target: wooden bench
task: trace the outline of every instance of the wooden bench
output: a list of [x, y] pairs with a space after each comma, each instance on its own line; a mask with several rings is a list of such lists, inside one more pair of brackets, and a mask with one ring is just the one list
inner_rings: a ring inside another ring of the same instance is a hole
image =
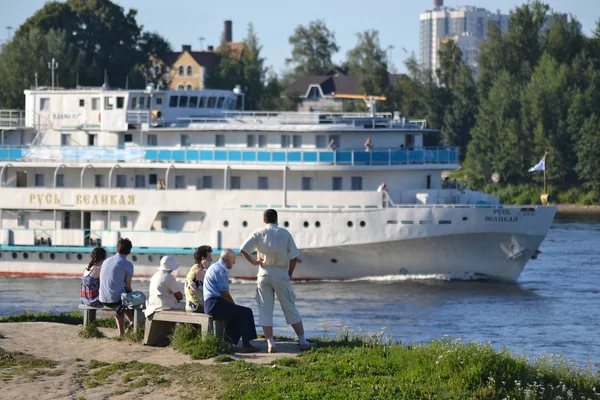
[[213, 334], [220, 336], [224, 336], [225, 321], [221, 320], [216, 320], [212, 317], [205, 314], [180, 311], [170, 311], [158, 311], [147, 317], [145, 325], [144, 345], [150, 345], [154, 346], [161, 345], [167, 345], [169, 341], [169, 337], [172, 333], [177, 323], [195, 324], [200, 326], [201, 334]]
[[[83, 311], [83, 325], [85, 326], [96, 321], [97, 310], [115, 311], [116, 309], [105, 307], [94, 307], [82, 304], [80, 304], [78, 308]], [[145, 305], [140, 305], [142, 306], [130, 307], [129, 308], [134, 310], [134, 330], [137, 331], [143, 326], [145, 317], [143, 310], [145, 309]]]

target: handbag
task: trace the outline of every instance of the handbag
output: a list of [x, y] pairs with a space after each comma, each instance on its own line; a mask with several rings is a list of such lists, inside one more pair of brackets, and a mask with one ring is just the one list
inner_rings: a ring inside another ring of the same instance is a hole
[[137, 307], [145, 304], [146, 298], [143, 292], [139, 291], [134, 291], [127, 293], [122, 293], [121, 295], [122, 305], [129, 308]]

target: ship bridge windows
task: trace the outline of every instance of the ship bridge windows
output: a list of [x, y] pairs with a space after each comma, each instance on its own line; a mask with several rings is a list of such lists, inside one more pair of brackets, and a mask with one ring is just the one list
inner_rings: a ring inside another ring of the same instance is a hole
[[104, 110], [112, 110], [114, 107], [114, 98], [109, 96], [108, 96], [104, 98]]
[[178, 96], [170, 96], [169, 101], [169, 107], [174, 108], [172, 107], [177, 107], [178, 103]]
[[209, 97], [208, 100], [207, 104], [207, 108], [214, 108], [216, 104], [217, 100], [217, 98], [215, 97]]
[[192, 108], [196, 108], [198, 104], [198, 96], [190, 96], [189, 99], [189, 107]]
[[217, 108], [221, 109], [222, 107], [223, 109], [224, 100], [225, 102], [225, 97], [219, 97], [218, 100], [217, 104]]
[[156, 106], [162, 106], [163, 102], [163, 98], [161, 97], [157, 97], [156, 96], [155, 101]]
[[131, 104], [130, 108], [134, 110], [136, 109], [138, 104], [137, 101], [137, 97], [132, 97], [131, 100]]
[[188, 103], [188, 96], [180, 96], [179, 101], [179, 107], [187, 107]]
[[200, 97], [199, 106], [199, 108], [205, 108], [207, 103], [207, 98], [205, 97]]

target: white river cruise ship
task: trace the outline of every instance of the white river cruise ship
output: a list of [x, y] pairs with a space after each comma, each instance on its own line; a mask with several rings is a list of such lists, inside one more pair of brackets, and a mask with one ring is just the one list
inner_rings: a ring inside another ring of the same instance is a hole
[[[94, 246], [103, 246], [112, 253], [119, 238], [130, 237], [134, 246], [131, 256], [138, 277], [152, 276], [162, 255], [173, 255], [182, 266], [177, 272], [182, 277], [193, 263], [194, 248], [207, 243], [217, 252], [223, 248], [237, 249], [252, 231], [262, 226], [263, 210], [273, 208], [279, 212], [279, 223], [291, 232], [300, 251], [295, 279], [349, 279], [387, 275], [474, 274], [516, 281], [529, 259], [535, 258], [553, 220], [556, 207], [498, 205], [498, 197], [442, 184], [441, 171], [459, 169], [458, 147], [423, 147], [424, 137], [435, 131], [427, 129], [426, 122], [401, 118], [399, 114], [377, 113], [372, 100], [370, 113], [237, 112], [238, 92], [221, 90], [159, 91], [150, 86], [145, 90], [114, 90], [107, 88], [50, 89], [37, 87], [26, 91], [26, 111], [0, 111], [0, 276], [80, 276]], [[252, 279], [258, 271], [239, 256], [231, 277]], [[376, 191], [384, 181], [388, 192]], [[364, 148], [368, 137], [373, 145]]]

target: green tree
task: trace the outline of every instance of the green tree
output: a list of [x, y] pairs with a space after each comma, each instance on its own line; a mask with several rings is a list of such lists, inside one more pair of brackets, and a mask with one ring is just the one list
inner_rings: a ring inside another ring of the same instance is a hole
[[249, 24], [246, 38], [244, 40], [245, 48], [241, 59], [244, 90], [246, 94], [245, 96], [247, 109], [254, 110], [258, 109], [261, 99], [265, 94], [265, 82], [266, 70], [264, 66], [264, 59], [260, 54], [262, 47], [259, 43], [256, 33], [252, 24]]
[[72, 68], [82, 64], [80, 54], [74, 46], [69, 44], [64, 31], [56, 31], [52, 29], [45, 33], [36, 28], [30, 30], [26, 33], [14, 38], [11, 42], [3, 46], [0, 56], [0, 108], [22, 109], [24, 105], [24, 97], [23, 90], [35, 85], [35, 75], [38, 75], [38, 84], [42, 86], [51, 86], [51, 72], [46, 64], [54, 57], [59, 65], [55, 72], [55, 83], [67, 86], [75, 86], [76, 77]]
[[375, 30], [368, 30], [362, 33], [357, 33], [358, 42], [356, 46], [347, 53], [347, 64], [351, 74], [359, 76], [360, 82], [360, 89], [362, 93], [370, 95], [379, 95], [384, 94], [389, 86], [389, 79], [386, 60], [387, 59], [385, 50], [380, 46], [379, 33]]
[[462, 65], [463, 66], [462, 53], [455, 40], [449, 40], [442, 43], [438, 52], [440, 68], [436, 72], [439, 82], [444, 86], [451, 89], [453, 88]]
[[158, 86], [164, 87], [168, 87], [170, 83], [171, 77], [168, 66], [163, 61], [168, 53], [173, 50], [169, 42], [157, 33], [151, 31], [143, 33], [139, 43], [139, 49], [142, 55], [147, 56], [139, 66], [139, 71], [141, 75], [146, 83], [153, 83]]
[[323, 20], [317, 20], [311, 22], [306, 26], [299, 25], [288, 39], [292, 49], [292, 53], [290, 58], [286, 59], [286, 64], [293, 67], [292, 76], [296, 78], [309, 75], [325, 75], [334, 65], [332, 59], [333, 55], [340, 50], [335, 41], [335, 34], [329, 30]]
[[478, 99], [476, 85], [473, 79], [473, 74], [471, 69], [466, 65], [462, 65], [458, 71], [450, 94], [451, 98], [450, 103], [445, 112], [442, 130], [443, 136], [451, 145], [459, 146], [460, 150], [461, 161], [465, 158], [468, 144], [471, 138], [470, 133], [475, 124], [476, 120]]
[[587, 189], [600, 193], [600, 175], [598, 171], [600, 171], [600, 128], [599, 130], [600, 119], [596, 114], [592, 114], [590, 117], [586, 118], [581, 127], [579, 133], [579, 138], [576, 147], [578, 161], [576, 167], [579, 177], [583, 182], [583, 186]]

